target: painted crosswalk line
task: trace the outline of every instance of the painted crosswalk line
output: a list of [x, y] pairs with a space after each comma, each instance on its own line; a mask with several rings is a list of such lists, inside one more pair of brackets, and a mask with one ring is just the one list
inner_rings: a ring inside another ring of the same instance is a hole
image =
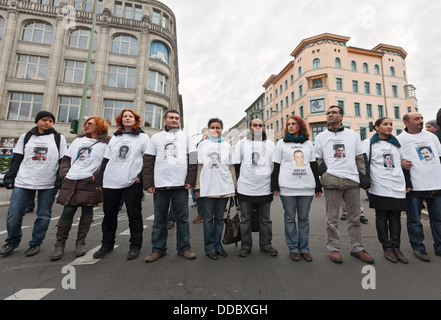
[[22, 289], [14, 294], [5, 299], [6, 300], [39, 300], [41, 299], [56, 289], [54, 288], [39, 288], [37, 289]]
[[[90, 250], [83, 256], [78, 258], [69, 265], [91, 265], [96, 263], [101, 260], [93, 258], [93, 255], [100, 247], [101, 249], [101, 245], [98, 246]], [[115, 244], [114, 249], [115, 249], [119, 246]]]

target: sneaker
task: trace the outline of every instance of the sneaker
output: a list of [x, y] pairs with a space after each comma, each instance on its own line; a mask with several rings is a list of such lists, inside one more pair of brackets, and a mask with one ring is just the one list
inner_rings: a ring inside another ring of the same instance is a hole
[[345, 213], [343, 213], [340, 218], [340, 220], [345, 221], [347, 218], [347, 214]]
[[368, 223], [368, 219], [363, 215], [361, 215], [360, 218], [360, 222], [364, 224], [367, 224]]
[[195, 224], [199, 223], [203, 221], [203, 217], [199, 215], [193, 220], [194, 225]]
[[20, 245], [17, 243], [7, 243], [1, 248], [0, 253], [0, 255], [5, 256], [7, 256], [11, 254], [15, 248], [16, 248]]
[[276, 256], [278, 255], [278, 251], [274, 248], [271, 246], [269, 246], [263, 249], [260, 250], [268, 255], [272, 256]]
[[136, 248], [131, 248], [128, 253], [127, 258], [127, 260], [132, 260], [136, 259], [139, 255], [140, 251], [140, 249]]
[[429, 256], [425, 250], [414, 250], [414, 254], [415, 254], [417, 258], [423, 261], [428, 262], [430, 261], [430, 257]]
[[113, 251], [113, 247], [112, 249], [108, 249], [103, 247], [101, 247], [98, 251], [93, 254], [93, 258], [96, 259], [100, 259], [102, 258], [107, 254]]
[[369, 263], [374, 263], [374, 258], [368, 254], [365, 250], [361, 250], [363, 251], [353, 252], [351, 252], [351, 256], [353, 256], [358, 258], [364, 262]]
[[239, 257], [247, 257], [249, 254], [251, 250], [247, 248], [244, 248], [240, 249], [239, 253]]
[[30, 257], [35, 255], [39, 252], [40, 248], [40, 245], [38, 244], [30, 246], [25, 252], [24, 251], [25, 256]]
[[178, 255], [182, 256], [187, 259], [192, 260], [196, 258], [196, 254], [190, 250], [189, 250], [182, 252], [178, 252]]

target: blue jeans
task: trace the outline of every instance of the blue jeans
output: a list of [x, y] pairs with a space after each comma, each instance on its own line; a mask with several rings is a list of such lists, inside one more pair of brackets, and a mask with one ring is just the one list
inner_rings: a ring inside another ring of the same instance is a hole
[[252, 220], [253, 208], [256, 207], [258, 215], [259, 227], [259, 243], [261, 251], [271, 247], [272, 241], [272, 222], [270, 218], [270, 212], [271, 202], [255, 203], [240, 201], [241, 211], [241, 220], [240, 224], [241, 238], [241, 249], [251, 250], [252, 246], [252, 228], [251, 224]]
[[[7, 217], [7, 226], [8, 236], [5, 241], [9, 243], [20, 244], [22, 237], [22, 223], [23, 219], [29, 199], [35, 196], [35, 190], [24, 189], [18, 187], [14, 187], [11, 196]], [[35, 245], [40, 245], [42, 244], [49, 226], [52, 212], [52, 208], [57, 190], [58, 189], [52, 188], [54, 189], [38, 190], [38, 200], [37, 213], [36, 211], [37, 218], [34, 223], [32, 235], [32, 239], [29, 243], [30, 246]]]
[[224, 225], [224, 212], [229, 199], [228, 197], [226, 198], [204, 198], [203, 203], [203, 218], [204, 240], [204, 244], [205, 254], [214, 253], [223, 249], [221, 242]]
[[152, 252], [158, 252], [162, 254], [165, 254], [167, 250], [167, 240], [168, 234], [167, 221], [170, 202], [174, 211], [176, 219], [176, 234], [177, 239], [176, 248], [177, 252], [184, 252], [192, 249], [189, 242], [190, 238], [189, 224], [188, 219], [189, 215], [188, 204], [188, 189], [170, 189], [157, 191], [153, 196], [154, 200], [154, 219], [151, 238], [152, 240]]
[[423, 243], [424, 239], [423, 227], [421, 221], [421, 212], [423, 205], [423, 200], [425, 200], [427, 204], [430, 221], [430, 226], [434, 242], [433, 246], [436, 253], [441, 253], [441, 195], [436, 195], [433, 197], [423, 198], [412, 196], [408, 194], [406, 198], [408, 206], [407, 217], [407, 227], [410, 243], [413, 250], [426, 250]]
[[[285, 236], [286, 242], [290, 252], [309, 253], [310, 251], [308, 246], [309, 240], [309, 215], [310, 207], [314, 196], [281, 196], [281, 198], [284, 210]], [[296, 212], [298, 217], [298, 227], [296, 223]]]

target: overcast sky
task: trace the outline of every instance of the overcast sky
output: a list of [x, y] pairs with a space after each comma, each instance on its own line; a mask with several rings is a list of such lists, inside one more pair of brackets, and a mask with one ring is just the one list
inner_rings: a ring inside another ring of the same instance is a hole
[[439, 78], [441, 74], [440, 60], [441, 54], [439, 16], [441, 12], [441, 1], [385, 0], [360, 1], [346, 0], [311, 0], [302, 2], [287, 0], [162, 0], [176, 15], [180, 84], [179, 88], [183, 98], [186, 130], [193, 134], [200, 131], [211, 117], [219, 117], [224, 121], [224, 130], [232, 127], [245, 115], [244, 111], [265, 91], [262, 85], [272, 74], [278, 74], [293, 58], [289, 55], [303, 39], [324, 33], [331, 33], [351, 37], [347, 45], [371, 50], [379, 43], [401, 46], [408, 54], [406, 59], [408, 82], [417, 88], [416, 94], [420, 110], [426, 120], [434, 119], [437, 111], [441, 106], [441, 88]]

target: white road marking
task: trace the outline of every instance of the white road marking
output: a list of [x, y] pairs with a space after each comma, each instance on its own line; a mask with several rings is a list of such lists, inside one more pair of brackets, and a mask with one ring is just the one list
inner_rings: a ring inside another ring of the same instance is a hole
[[[2, 232], [1, 230], [0, 235], [7, 234], [7, 230], [3, 231]], [[29, 226], [22, 226], [22, 230], [23, 229], [29, 228]]]
[[[90, 250], [83, 256], [78, 258], [69, 265], [89, 265], [97, 263], [101, 259], [97, 259], [93, 258], [93, 254], [100, 248], [101, 248], [101, 245], [98, 246]], [[115, 249], [119, 246], [115, 244], [114, 249]]]
[[41, 299], [56, 289], [54, 288], [40, 288], [38, 289], [22, 289], [14, 294], [5, 299], [6, 300], [39, 300]]

